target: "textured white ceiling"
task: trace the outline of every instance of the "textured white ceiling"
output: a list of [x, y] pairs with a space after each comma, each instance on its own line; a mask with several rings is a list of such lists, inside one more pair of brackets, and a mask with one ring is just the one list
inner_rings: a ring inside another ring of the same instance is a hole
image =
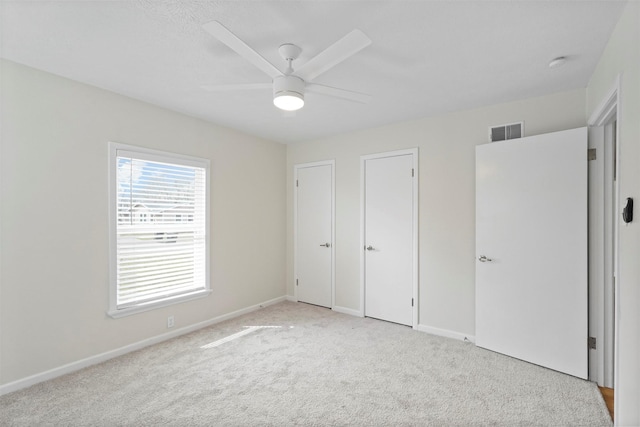
[[[211, 1], [4, 1], [0, 1], [0, 55], [7, 59], [279, 142], [294, 143], [391, 123], [585, 87], [625, 4], [618, 1]], [[199, 86], [238, 83], [268, 83], [270, 78], [203, 30], [202, 24], [216, 19], [283, 71], [285, 66], [276, 49], [283, 43], [295, 43], [303, 48], [298, 67], [356, 27], [374, 41], [370, 46], [317, 78], [315, 82], [373, 95], [371, 103], [363, 104], [307, 93], [305, 107], [294, 114], [285, 114], [273, 106], [271, 91], [204, 92]], [[548, 69], [548, 61], [562, 54], [570, 58], [564, 68]]]

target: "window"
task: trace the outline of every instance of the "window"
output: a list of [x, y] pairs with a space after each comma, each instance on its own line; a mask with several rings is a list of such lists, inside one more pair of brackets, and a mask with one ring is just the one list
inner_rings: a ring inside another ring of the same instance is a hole
[[[110, 316], [118, 317], [189, 299], [205, 296], [210, 293], [208, 252], [209, 196], [209, 160], [202, 159], [111, 143], [110, 147], [111, 277]], [[181, 221], [184, 216], [189, 221]]]

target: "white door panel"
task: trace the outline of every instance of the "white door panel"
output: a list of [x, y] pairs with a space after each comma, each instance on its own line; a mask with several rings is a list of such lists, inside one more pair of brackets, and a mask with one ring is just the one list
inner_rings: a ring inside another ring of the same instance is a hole
[[333, 249], [332, 232], [333, 227], [332, 220], [333, 199], [332, 190], [332, 164], [321, 165], [297, 168], [297, 187], [296, 262], [297, 294], [298, 301], [329, 307], [332, 307], [332, 253]]
[[365, 188], [364, 193], [365, 211], [364, 215], [365, 227], [365, 315], [371, 317], [407, 325], [413, 325], [413, 271], [414, 195], [413, 190], [414, 180], [412, 176], [413, 154], [396, 156], [366, 159], [364, 165]]
[[476, 254], [491, 260], [476, 260], [476, 345], [586, 379], [588, 370], [587, 359], [587, 145], [586, 128], [477, 146], [476, 153]]

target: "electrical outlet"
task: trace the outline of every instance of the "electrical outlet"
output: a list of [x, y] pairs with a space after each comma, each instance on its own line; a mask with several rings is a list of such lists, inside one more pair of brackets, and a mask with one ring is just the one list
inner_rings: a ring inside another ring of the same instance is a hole
[[174, 327], [175, 321], [174, 316], [172, 315], [167, 318], [167, 328], [171, 328]]

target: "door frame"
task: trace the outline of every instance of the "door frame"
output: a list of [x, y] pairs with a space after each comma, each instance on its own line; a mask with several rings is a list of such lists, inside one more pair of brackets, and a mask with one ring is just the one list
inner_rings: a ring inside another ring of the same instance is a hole
[[297, 164], [294, 165], [293, 184], [293, 219], [294, 223], [293, 244], [293, 272], [294, 298], [296, 302], [298, 301], [297, 270], [298, 246], [297, 242], [298, 232], [298, 194], [297, 189], [298, 173], [299, 169], [322, 166], [330, 166], [331, 168], [331, 251], [331, 309], [335, 308], [335, 159], [321, 161]]
[[418, 230], [419, 182], [419, 163], [418, 159], [419, 149], [416, 147], [414, 148], [364, 155], [360, 156], [360, 263], [360, 316], [365, 317], [365, 289], [366, 285], [365, 270], [365, 227], [366, 161], [368, 160], [406, 155], [412, 155], [412, 166], [414, 171], [413, 190], [413, 206], [412, 261], [413, 265], [412, 272], [412, 296], [414, 301], [412, 319], [412, 328], [417, 329], [419, 318], [419, 307], [418, 276], [419, 272], [418, 263], [418, 241], [419, 235]]
[[[618, 276], [619, 240], [620, 215], [617, 214], [620, 197], [619, 180], [614, 180], [612, 189], [603, 171], [601, 179], [603, 188], [595, 189], [596, 196], [602, 197], [601, 205], [597, 206], [600, 215], [590, 232], [597, 232], [596, 246], [589, 251], [597, 255], [588, 261], [595, 264], [589, 267], [597, 273], [596, 277], [591, 276], [589, 285], [590, 291], [590, 336], [597, 336], [596, 361], [590, 364], [589, 379], [604, 387], [614, 387], [618, 382], [618, 325], [619, 317], [618, 306], [620, 285]], [[588, 120], [590, 135], [596, 136], [594, 144], [603, 148], [604, 160], [610, 164], [597, 165], [605, 171], [612, 166], [619, 173], [620, 121], [621, 117], [619, 97], [621, 86], [621, 75], [618, 74], [612, 86]], [[604, 274], [608, 271], [613, 273], [613, 301], [605, 296], [609, 279]], [[618, 122], [613, 136], [608, 128], [614, 117]], [[613, 242], [609, 251], [606, 250], [606, 241]], [[606, 224], [608, 211], [613, 224]], [[615, 147], [610, 147], [612, 136], [615, 140]], [[618, 410], [616, 398], [614, 412]], [[609, 332], [612, 324], [614, 333]], [[599, 152], [596, 157], [600, 157]]]

